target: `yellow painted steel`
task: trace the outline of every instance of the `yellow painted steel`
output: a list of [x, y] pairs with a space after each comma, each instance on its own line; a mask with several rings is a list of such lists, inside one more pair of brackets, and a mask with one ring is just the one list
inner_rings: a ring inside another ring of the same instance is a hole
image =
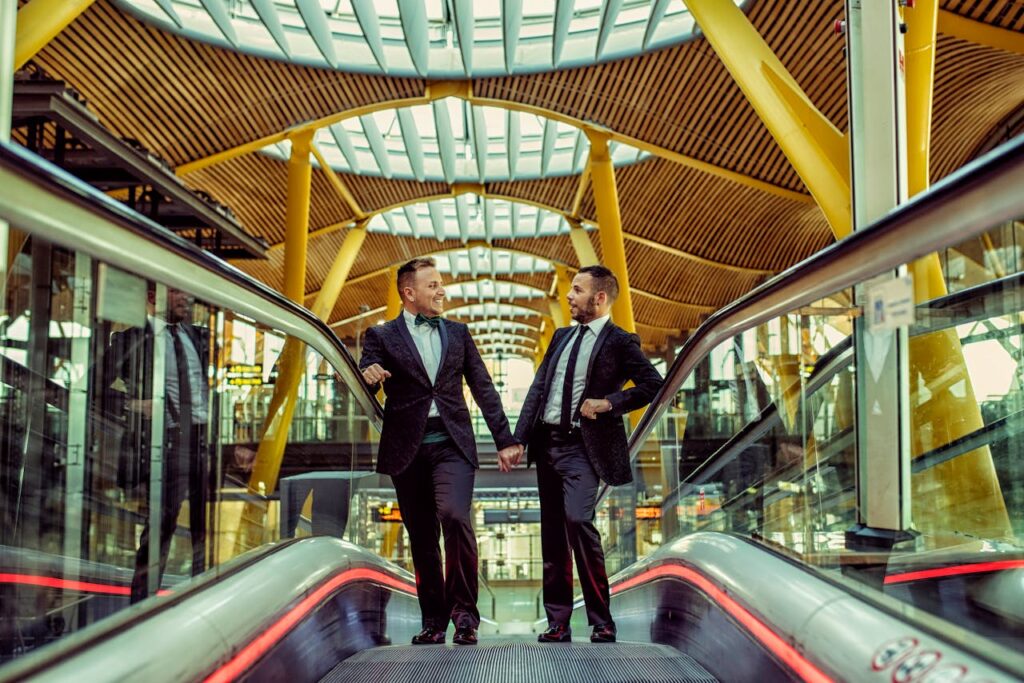
[[574, 217], [578, 218], [580, 214], [583, 199], [590, 182], [590, 169], [588, 164], [583, 170], [580, 176], [570, 215]]
[[398, 267], [392, 267], [388, 268], [389, 277], [388, 280], [386, 312], [386, 319], [391, 320], [397, 317], [402, 309], [402, 303], [397, 286], [397, 279]]
[[353, 212], [357, 219], [361, 219], [366, 217], [366, 213], [361, 209], [358, 203], [348, 188], [344, 183], [339, 176], [326, 161], [316, 145], [311, 145], [311, 151], [325, 176], [341, 199], [346, 203]]
[[618, 326], [631, 333], [636, 331], [631, 296], [614, 170], [608, 147], [608, 137], [590, 133], [589, 138], [591, 143], [589, 163], [599, 224], [599, 233], [604, 261], [604, 265], [613, 271], [618, 279], [620, 291], [612, 306], [612, 318]]
[[[15, 52], [14, 69], [18, 70], [22, 67], [66, 27], [93, 4], [94, 0], [32, 0], [18, 10], [15, 40]], [[6, 0], [12, 2], [17, 0]]]
[[1018, 54], [1024, 54], [1024, 35], [1017, 31], [1005, 29], [971, 19], [946, 10], [939, 10], [937, 25], [938, 32], [978, 44]]
[[288, 164], [287, 187], [286, 221], [284, 269], [284, 294], [294, 301], [302, 304], [305, 284], [307, 243], [311, 188], [311, 165], [309, 161], [312, 133], [293, 138], [291, 156]]
[[366, 237], [368, 219], [364, 219], [348, 232], [327, 274], [311, 309], [316, 316], [326, 321], [332, 312], [353, 264]]
[[[945, 535], [952, 528], [984, 538], [1010, 537], [1012, 530], [990, 450], [986, 446], [917, 473], [912, 478], [912, 520], [929, 544], [959, 543]], [[984, 423], [955, 328], [912, 337], [908, 342], [911, 382], [912, 457], [916, 458], [982, 428]], [[986, 44], [1002, 30], [938, 10], [938, 0], [919, 0], [912, 9], [903, 10], [908, 29], [905, 38], [907, 89], [908, 190], [911, 197], [927, 189], [929, 184], [936, 31], [944, 31], [944, 15], [955, 29], [962, 28], [971, 31], [958, 37]], [[938, 254], [931, 254], [910, 264], [918, 304], [948, 293]], [[1024, 43], [1024, 39], [1016, 35], [1017, 44]]]
[[600, 263], [596, 252], [588, 234], [579, 221], [569, 218], [567, 220], [570, 226], [570, 238], [579, 263], [579, 267], [583, 267]]
[[[278, 373], [248, 486], [248, 493], [255, 497], [244, 504], [236, 537], [235, 549], [238, 554], [268, 541], [267, 532], [269, 507], [267, 497], [275, 490], [290, 426], [296, 405], [299, 383], [305, 375], [306, 344], [290, 336], [286, 341], [278, 361]], [[292, 139], [292, 152], [288, 165], [286, 219], [286, 242], [284, 262], [284, 294], [295, 302], [302, 304], [305, 286], [309, 207], [311, 188], [310, 148], [313, 136], [312, 132]]]
[[571, 319], [571, 315], [567, 297], [571, 287], [571, 278], [569, 277], [568, 270], [564, 265], [555, 264], [555, 283], [558, 300], [561, 306], [563, 313], [563, 318], [567, 325]]
[[837, 156], [844, 143], [844, 135], [816, 109], [738, 6], [725, 0], [687, 0], [686, 5], [708, 41], [745, 95], [819, 205], [837, 238], [849, 235], [852, 225], [848, 158], [845, 164]]
[[569, 318], [564, 315], [562, 308], [557, 300], [553, 297], [549, 297], [547, 300], [549, 310], [549, 314], [556, 328], [568, 325]]
[[539, 369], [553, 336], [555, 327], [554, 322], [551, 318], [545, 316], [542, 323], [534, 357], [534, 365], [535, 371]]

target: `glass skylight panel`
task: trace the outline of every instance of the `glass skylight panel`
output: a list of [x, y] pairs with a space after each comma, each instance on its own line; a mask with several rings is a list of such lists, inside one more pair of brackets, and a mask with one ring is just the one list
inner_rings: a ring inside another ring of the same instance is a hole
[[[464, 6], [472, 9], [472, 43], [464, 60], [458, 27], [459, 17], [447, 0], [325, 0], [303, 6], [306, 16], [299, 12], [296, 0], [266, 0], [262, 3], [240, 0], [208, 2], [221, 24], [199, 0], [114, 0], [118, 4], [142, 18], [178, 34], [273, 59], [286, 59], [303, 64], [360, 72], [435, 78], [475, 77], [547, 71], [618, 59], [685, 41], [693, 36], [694, 21], [679, 0], [624, 0], [615, 16], [606, 17], [602, 0], [576, 0], [569, 5], [551, 0], [523, 0], [520, 4], [520, 17], [509, 23], [503, 15], [506, 4], [498, 0], [474, 0]], [[555, 20], [558, 6], [571, 7], [567, 25]], [[266, 25], [255, 5], [273, 10], [274, 16]], [[604, 27], [608, 39], [598, 56], [598, 40]], [[330, 43], [324, 49], [313, 36], [318, 32]], [[513, 64], [506, 64], [506, 43], [512, 49]], [[279, 27], [280, 43], [269, 27]], [[560, 50], [553, 49], [556, 38], [562, 41]], [[516, 35], [504, 34], [511, 23]], [[309, 16], [310, 7], [315, 12], [318, 7], [322, 14]], [[551, 61], [557, 50], [558, 63]], [[606, 18], [613, 26], [603, 27]]]

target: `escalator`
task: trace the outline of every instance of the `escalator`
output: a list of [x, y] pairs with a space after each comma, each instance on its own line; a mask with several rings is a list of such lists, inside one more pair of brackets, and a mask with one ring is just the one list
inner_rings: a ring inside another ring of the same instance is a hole
[[[485, 635], [477, 647], [404, 645], [420, 627], [414, 576], [356, 543], [353, 536], [286, 539], [297, 512], [240, 452], [253, 442], [244, 411], [273, 416], [288, 349], [301, 345], [307, 355], [295, 398], [311, 420], [283, 447], [279, 470], [295, 444], [330, 444], [332, 470], [290, 482], [313, 510], [322, 478], [356, 510], [368, 510], [369, 459], [381, 409], [359, 380], [352, 359], [326, 327], [304, 310], [15, 147], [0, 146], [0, 216], [25, 237], [8, 286], [4, 339], [4, 514], [0, 548], [3, 659], [0, 680], [140, 680], [637, 681], [774, 680], [999, 681], [1024, 679], [1024, 625], [1020, 604], [1024, 495], [1017, 386], [976, 400], [983, 426], [951, 439], [917, 433], [910, 469], [916, 526], [907, 540], [869, 550], [853, 547], [846, 532], [859, 522], [859, 471], [853, 410], [858, 369], [849, 339], [850, 320], [860, 315], [851, 288], [923, 254], [941, 250], [948, 263], [970, 251], [961, 245], [983, 234], [1007, 244], [1023, 232], [1024, 141], [1018, 141], [948, 179], [876, 224], [782, 274], [715, 315], [689, 338], [668, 373], [666, 385], [630, 437], [635, 483], [602, 492], [598, 513], [610, 569], [619, 643], [592, 646], [581, 603], [576, 608], [571, 645], [538, 645], [532, 636]], [[102, 294], [112, 281], [160, 296], [172, 288], [193, 294], [192, 314], [216, 340], [211, 356], [210, 484], [214, 494], [201, 561], [178, 532], [162, 572], [156, 550], [143, 558], [132, 545], [139, 525], [160, 519], [161, 458], [152, 456], [141, 484], [130, 490], [118, 479], [128, 446], [159, 452], [152, 439], [132, 442], [124, 411], [110, 409], [105, 338], [133, 321]], [[970, 381], [981, 388], [987, 372], [970, 345], [995, 343], [1012, 360], [1020, 360], [1024, 296], [1005, 270], [921, 307], [913, 336], [955, 331], [963, 347]], [[951, 369], [935, 379], [920, 372], [911, 397], [923, 405], [945, 390], [959, 401], [970, 395]], [[936, 471], [981, 459], [991, 464], [986, 499], [980, 500], [977, 467], [938, 477]], [[130, 606], [127, 584], [147, 560], [149, 599]], [[1006, 514], [988, 534], [993, 508]]]

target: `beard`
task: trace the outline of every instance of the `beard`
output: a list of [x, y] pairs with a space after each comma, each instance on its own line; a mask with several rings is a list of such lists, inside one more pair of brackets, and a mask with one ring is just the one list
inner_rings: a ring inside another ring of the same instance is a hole
[[576, 313], [572, 316], [574, 320], [582, 324], [586, 324], [597, 317], [597, 311], [593, 294], [584, 301], [577, 300], [576, 305]]

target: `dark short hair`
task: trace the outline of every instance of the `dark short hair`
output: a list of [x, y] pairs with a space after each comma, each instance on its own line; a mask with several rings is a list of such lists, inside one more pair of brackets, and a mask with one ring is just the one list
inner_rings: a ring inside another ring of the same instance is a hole
[[405, 264], [398, 269], [396, 283], [397, 288], [400, 294], [404, 287], [412, 286], [412, 281], [417, 271], [426, 268], [432, 268], [436, 267], [436, 261], [432, 258], [415, 258]]
[[607, 295], [610, 301], [616, 300], [619, 293], [619, 285], [615, 274], [609, 269], [602, 265], [592, 265], [581, 268], [577, 274], [586, 274], [590, 275], [593, 281], [593, 288], [595, 292], [604, 291]]

